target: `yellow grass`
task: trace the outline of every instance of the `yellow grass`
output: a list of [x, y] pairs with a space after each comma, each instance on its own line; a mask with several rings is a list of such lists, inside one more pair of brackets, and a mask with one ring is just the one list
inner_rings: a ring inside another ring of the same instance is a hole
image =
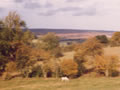
[[41, 78], [34, 78], [28, 79], [16, 78], [9, 81], [4, 81], [0, 80], [0, 90], [120, 90], [120, 77], [114, 78], [104, 78], [106, 77], [96, 78], [81, 77], [77, 79], [73, 79], [68, 82], [64, 82], [59, 79], [51, 78], [47, 79]]
[[120, 59], [120, 47], [108, 47], [104, 48], [104, 54], [107, 55], [114, 55], [119, 57]]

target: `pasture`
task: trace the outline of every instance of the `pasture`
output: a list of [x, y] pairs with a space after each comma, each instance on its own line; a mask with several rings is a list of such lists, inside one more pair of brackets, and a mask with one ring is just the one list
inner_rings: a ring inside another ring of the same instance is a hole
[[120, 90], [120, 77], [112, 78], [107, 78], [103, 77], [95, 78], [85, 77], [81, 77], [77, 79], [73, 79], [68, 82], [61, 81], [60, 79], [50, 78], [46, 79], [40, 78], [35, 78], [27, 79], [29, 78], [24, 79], [20, 78], [16, 78], [9, 81], [4, 81], [0, 80], [0, 90]]

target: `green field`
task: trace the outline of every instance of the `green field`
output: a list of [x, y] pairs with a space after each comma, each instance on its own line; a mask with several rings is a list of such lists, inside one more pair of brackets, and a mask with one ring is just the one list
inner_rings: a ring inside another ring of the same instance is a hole
[[0, 84], [0, 90], [120, 90], [120, 77], [114, 78], [107, 78], [103, 77], [95, 78], [85, 77], [81, 77], [78, 79], [73, 79], [68, 82], [64, 82], [59, 79], [49, 78], [50, 79], [37, 78], [27, 79], [17, 78], [7, 81], [2, 81], [1, 79]]

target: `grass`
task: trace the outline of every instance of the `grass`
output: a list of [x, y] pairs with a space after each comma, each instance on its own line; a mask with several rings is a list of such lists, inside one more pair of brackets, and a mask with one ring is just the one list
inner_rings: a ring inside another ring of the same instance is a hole
[[112, 78], [107, 78], [103, 77], [95, 78], [85, 77], [81, 77], [78, 79], [73, 79], [68, 82], [63, 82], [59, 79], [49, 78], [50, 79], [37, 78], [27, 79], [17, 78], [7, 81], [2, 81], [1, 79], [0, 84], [0, 90], [120, 90], [120, 77]]
[[114, 55], [119, 57], [120, 59], [120, 47], [108, 47], [104, 48], [104, 54], [107, 55]]

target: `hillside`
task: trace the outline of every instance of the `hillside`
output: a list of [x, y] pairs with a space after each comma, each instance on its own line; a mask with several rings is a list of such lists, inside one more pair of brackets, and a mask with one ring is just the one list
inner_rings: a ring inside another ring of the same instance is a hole
[[114, 31], [99, 30], [83, 30], [79, 29], [81, 30], [75, 29], [29, 29], [36, 34], [38, 36], [45, 34], [49, 32], [54, 32], [55, 33], [60, 37], [64, 39], [85, 39], [91, 37], [93, 37], [97, 35], [107, 35], [105, 36], [111, 37], [114, 32]]

